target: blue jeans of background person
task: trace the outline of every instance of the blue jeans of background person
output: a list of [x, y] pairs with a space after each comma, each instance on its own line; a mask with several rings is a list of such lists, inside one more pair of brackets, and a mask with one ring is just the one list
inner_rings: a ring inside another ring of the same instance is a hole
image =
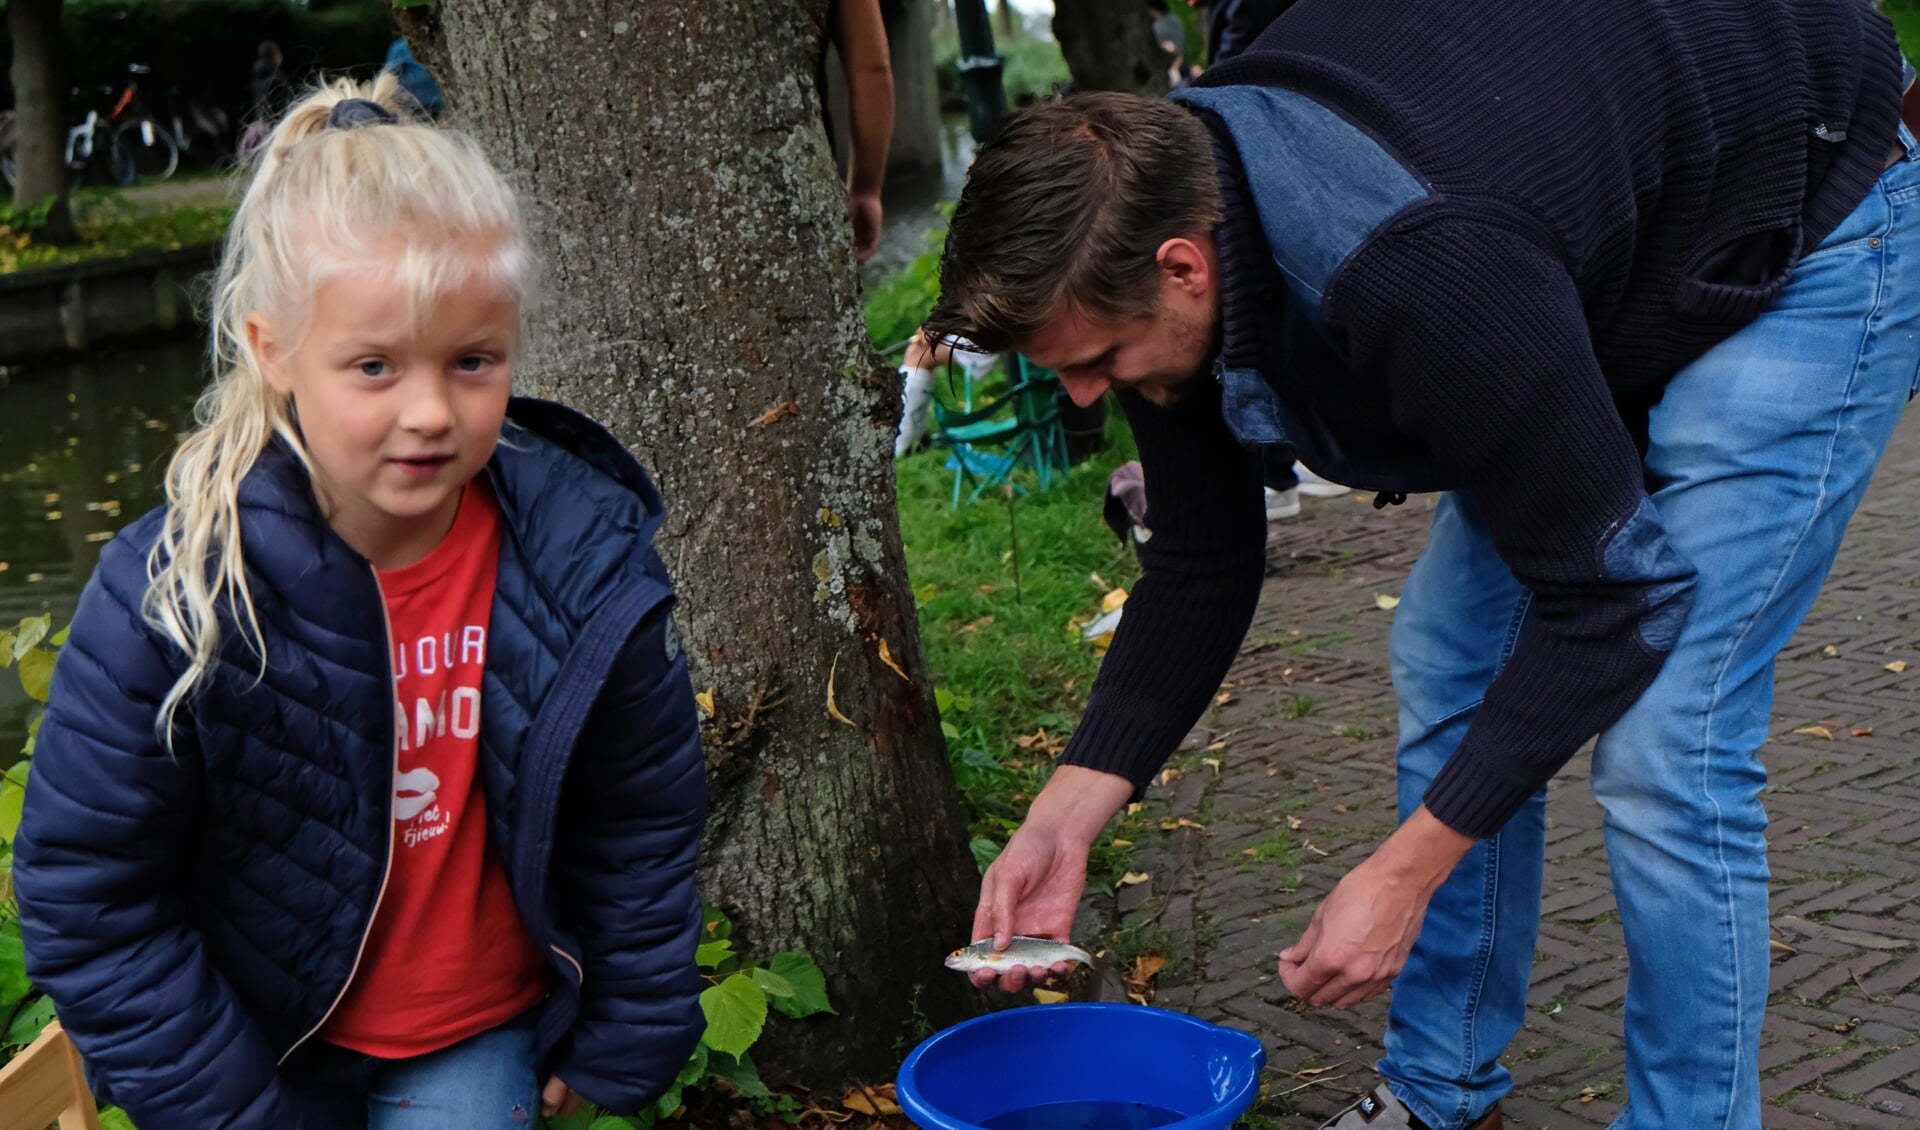
[[323, 1130], [533, 1130], [539, 1119], [539, 1084], [535, 1076], [535, 1015], [531, 1013], [434, 1053], [405, 1059], [379, 1059], [316, 1040], [298, 1051], [283, 1068], [283, 1078], [308, 1127]]
[[[1651, 415], [1648, 483], [1664, 529], [1700, 573], [1691, 618], [1655, 683], [1599, 740], [1591, 767], [1631, 969], [1626, 998], [1627, 1100], [1616, 1130], [1760, 1130], [1758, 1052], [1769, 977], [1768, 886], [1760, 747], [1768, 733], [1775, 657], [1808, 612], [1920, 372], [1920, 161], [1911, 155], [1891, 168], [1853, 214], [1796, 269], [1775, 307], [1678, 374]], [[1434, 1130], [1454, 1130], [1479, 1117], [1512, 1086], [1498, 1059], [1523, 1022], [1540, 912], [1546, 803], [1540, 793], [1494, 837], [1475, 846], [1432, 901], [1414, 951], [1394, 987], [1381, 1070], [1393, 1092]], [[1404, 819], [1464, 735], [1528, 613], [1529, 596], [1497, 556], [1486, 528], [1468, 497], [1448, 496], [1439, 507], [1428, 547], [1409, 578], [1392, 632], [1392, 675], [1400, 697], [1399, 808]]]

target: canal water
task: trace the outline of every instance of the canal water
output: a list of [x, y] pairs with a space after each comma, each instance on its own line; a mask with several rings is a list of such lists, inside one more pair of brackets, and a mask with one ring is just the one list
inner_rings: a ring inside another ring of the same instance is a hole
[[[187, 423], [206, 368], [202, 344], [191, 339], [84, 357], [80, 360], [9, 373], [0, 382], [0, 627], [10, 627], [23, 617], [52, 613], [56, 629], [65, 625], [105, 542], [125, 524], [161, 501], [164, 461]], [[0, 673], [0, 766], [11, 764], [24, 741], [28, 702], [12, 669]]]
[[[0, 375], [0, 628], [9, 628], [24, 617], [51, 613], [57, 629], [66, 625], [104, 543], [122, 526], [163, 501], [162, 476], [167, 456], [190, 421], [192, 405], [207, 373], [203, 341], [191, 339], [138, 347]], [[938, 204], [956, 199], [972, 147], [963, 117], [945, 120], [944, 171], [916, 179], [896, 178], [887, 187], [882, 245], [861, 273], [871, 289], [928, 249], [928, 233], [945, 225]], [[30, 705], [13, 670], [0, 671], [0, 769], [13, 763], [23, 743]]]

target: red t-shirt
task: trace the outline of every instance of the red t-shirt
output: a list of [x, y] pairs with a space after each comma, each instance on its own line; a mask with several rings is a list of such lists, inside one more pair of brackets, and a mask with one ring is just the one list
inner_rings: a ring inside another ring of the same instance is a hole
[[488, 839], [484, 795], [478, 776], [481, 689], [500, 540], [501, 514], [489, 490], [478, 479], [465, 491], [454, 525], [440, 545], [418, 563], [378, 574], [387, 610], [395, 685], [396, 739], [391, 860], [386, 885], [350, 987], [321, 1034], [326, 1041], [381, 1058], [403, 1058], [435, 1051], [504, 1023], [541, 1001], [547, 988], [545, 959], [517, 913], [503, 867]]

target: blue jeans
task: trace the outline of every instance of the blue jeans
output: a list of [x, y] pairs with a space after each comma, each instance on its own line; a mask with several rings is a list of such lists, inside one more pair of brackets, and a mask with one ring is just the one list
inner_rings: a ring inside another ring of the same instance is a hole
[[282, 1069], [283, 1082], [310, 1128], [327, 1130], [533, 1130], [539, 1119], [539, 1084], [535, 1076], [535, 1014], [529, 1014], [436, 1052], [405, 1059], [381, 1059], [316, 1041], [299, 1050]]
[[[1774, 307], [1679, 373], [1651, 414], [1647, 477], [1665, 531], [1699, 571], [1692, 615], [1656, 682], [1598, 741], [1591, 768], [1630, 962], [1626, 1003], [1627, 1101], [1615, 1130], [1760, 1130], [1758, 1054], [1769, 975], [1767, 858], [1759, 749], [1768, 732], [1775, 658], [1810, 608], [1920, 372], [1920, 164], [1912, 136], [1901, 129], [1910, 155], [1892, 167], [1845, 222], [1799, 265]], [[1414, 950], [1394, 986], [1381, 1071], [1394, 1093], [1434, 1130], [1455, 1130], [1478, 1118], [1512, 1087], [1498, 1059], [1523, 1023], [1540, 911], [1546, 802], [1543, 791], [1492, 838], [1475, 845], [1433, 900]], [[1485, 526], [1468, 497], [1448, 496], [1439, 507], [1428, 547], [1409, 578], [1392, 633], [1392, 675], [1400, 697], [1399, 809], [1405, 819], [1466, 731], [1528, 613], [1529, 596], [1497, 556]]]

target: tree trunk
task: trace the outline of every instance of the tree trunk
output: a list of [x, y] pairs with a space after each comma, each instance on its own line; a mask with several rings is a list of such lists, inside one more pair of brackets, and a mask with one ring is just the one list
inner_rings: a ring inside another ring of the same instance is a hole
[[52, 205], [42, 236], [52, 242], [67, 242], [74, 237], [68, 203], [68, 173], [64, 160], [64, 112], [66, 83], [60, 19], [62, 0], [9, 0], [8, 28], [13, 46], [11, 77], [15, 108], [15, 180], [12, 204], [17, 209], [33, 208], [51, 199]]
[[1052, 27], [1077, 89], [1119, 91], [1151, 96], [1164, 95], [1169, 88], [1170, 57], [1161, 48], [1152, 31], [1152, 16], [1143, 3], [1117, 3], [1112, 0], [1056, 0]]
[[912, 176], [940, 173], [942, 166], [942, 145], [938, 81], [932, 39], [933, 0], [882, 0], [882, 12], [887, 28], [894, 80], [895, 102], [894, 128], [889, 149], [887, 172], [890, 180], [897, 174]]
[[898, 377], [867, 346], [845, 198], [822, 129], [817, 77], [827, 0], [738, 0], [728, 3], [464, 0], [439, 6], [437, 46], [456, 124], [472, 132], [519, 186], [547, 269], [549, 298], [533, 313], [526, 390], [563, 399], [609, 424], [655, 473], [671, 511], [661, 547], [681, 591], [678, 612], [699, 691], [712, 690], [716, 715], [704, 729], [715, 803], [703, 860], [704, 895], [734, 916], [743, 945], [762, 955], [802, 948], [826, 970], [838, 1018], [770, 1022], [755, 1056], [771, 1076], [818, 1086], [888, 1078], [929, 1021], [943, 1025], [978, 1007], [974, 992], [940, 965], [943, 953], [965, 940], [978, 881], [938, 724], [898, 532], [890, 443], [900, 410]]

